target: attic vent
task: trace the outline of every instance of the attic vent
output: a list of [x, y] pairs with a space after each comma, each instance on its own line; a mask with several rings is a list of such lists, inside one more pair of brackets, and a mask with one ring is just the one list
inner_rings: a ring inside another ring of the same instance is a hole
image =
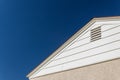
[[101, 27], [99, 27], [92, 29], [91, 32], [91, 42], [101, 39]]

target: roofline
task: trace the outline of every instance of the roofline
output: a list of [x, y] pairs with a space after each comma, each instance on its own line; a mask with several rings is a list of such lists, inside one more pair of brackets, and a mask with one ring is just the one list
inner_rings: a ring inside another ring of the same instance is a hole
[[90, 24], [91, 25], [97, 21], [110, 20], [115, 20], [117, 19], [115, 18], [120, 19], [120, 16], [117, 16], [113, 17], [106, 17], [94, 18], [92, 19], [84, 26], [77, 32], [69, 39], [55, 51], [46, 59], [34, 69], [25, 77], [29, 77], [28, 78], [32, 75], [40, 68], [51, 59], [56, 55], [70, 43], [75, 39], [88, 28], [89, 28]]
[[112, 16], [110, 17], [102, 17], [92, 18], [96, 21], [100, 21], [103, 20], [101, 21], [106, 20], [113, 20], [111, 21], [118, 19], [120, 19], [120, 16]]

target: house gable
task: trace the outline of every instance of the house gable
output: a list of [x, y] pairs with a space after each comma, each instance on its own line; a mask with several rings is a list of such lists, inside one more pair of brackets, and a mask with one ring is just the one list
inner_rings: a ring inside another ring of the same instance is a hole
[[[49, 58], [41, 67], [41, 65], [37, 67], [37, 69], [30, 75], [27, 76], [30, 78], [32, 78], [49, 74], [57, 72], [71, 69], [93, 64], [108, 60], [110, 60], [116, 58], [120, 58], [120, 39], [120, 18], [116, 19], [116, 18], [102, 18], [98, 19], [94, 19], [90, 21], [90, 22], [74, 35], [70, 41], [68, 40], [69, 42], [62, 48], [57, 52], [51, 55], [53, 56]], [[97, 27], [101, 27], [101, 38], [102, 39], [91, 42], [91, 30], [97, 28]]]

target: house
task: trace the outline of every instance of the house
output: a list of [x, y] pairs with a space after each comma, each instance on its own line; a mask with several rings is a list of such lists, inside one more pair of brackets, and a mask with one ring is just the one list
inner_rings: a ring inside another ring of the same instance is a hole
[[26, 76], [30, 79], [28, 80], [120, 80], [120, 17], [104, 17], [102, 18], [95, 18], [93, 19], [75, 34], [59, 48], [44, 61], [37, 67], [31, 72]]

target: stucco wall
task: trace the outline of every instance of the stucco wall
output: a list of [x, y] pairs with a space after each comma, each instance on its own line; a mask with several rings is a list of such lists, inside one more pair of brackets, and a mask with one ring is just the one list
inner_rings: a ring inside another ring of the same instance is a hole
[[113, 60], [101, 63], [88, 66], [87, 66], [80, 68], [75, 69], [61, 72], [56, 73], [43, 76], [39, 77], [37, 77], [29, 80], [120, 80], [120, 59], [115, 59], [117, 60]]

